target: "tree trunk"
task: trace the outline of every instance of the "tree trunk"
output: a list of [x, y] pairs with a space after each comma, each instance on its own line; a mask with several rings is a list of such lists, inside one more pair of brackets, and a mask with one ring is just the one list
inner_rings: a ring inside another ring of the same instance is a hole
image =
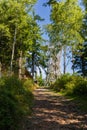
[[85, 68], [84, 57], [82, 55], [81, 60], [82, 63], [81, 64], [81, 69], [83, 77], [85, 76]]
[[0, 61], [0, 79], [2, 75], [1, 70], [2, 65]]
[[15, 49], [16, 39], [17, 30], [15, 26], [14, 38], [12, 50], [11, 62], [10, 67], [11, 73], [12, 75], [13, 67], [13, 62]]
[[33, 79], [34, 77], [34, 73], [35, 69], [34, 71], [35, 63], [35, 54], [36, 53], [32, 52], [32, 72], [31, 70]]
[[57, 58], [55, 54], [55, 60], [54, 63], [55, 61], [54, 65], [55, 63], [54, 67], [55, 75], [54, 76], [56, 81], [57, 77]]
[[63, 68], [64, 66], [63, 72], [65, 75], [66, 71], [66, 46], [64, 46], [64, 54], [63, 55], [64, 63], [63, 66], [64, 64]]
[[74, 75], [75, 71], [75, 66], [74, 68], [75, 63], [74, 52], [73, 54], [74, 51], [72, 47], [71, 51], [72, 49], [72, 71]]
[[22, 51], [20, 51], [19, 64], [19, 79], [23, 78], [22, 77]]

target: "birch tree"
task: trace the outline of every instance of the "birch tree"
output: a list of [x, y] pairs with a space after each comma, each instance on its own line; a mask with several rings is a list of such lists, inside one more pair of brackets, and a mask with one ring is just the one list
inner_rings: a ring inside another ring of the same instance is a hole
[[83, 39], [80, 33], [80, 32], [82, 25], [82, 21], [84, 14], [80, 6], [79, 5], [77, 0], [67, 0], [55, 1], [57, 0], [52, 1], [50, 0], [48, 4], [50, 4], [51, 8], [50, 18], [51, 20], [51, 24], [48, 24], [47, 27], [47, 31], [50, 38], [51, 43], [53, 43], [53, 45], [57, 44], [59, 41], [61, 44], [61, 48], [64, 50], [64, 73], [67, 73], [65, 72], [66, 68], [66, 64], [65, 61], [66, 63], [65, 56], [66, 58], [66, 53], [65, 51], [67, 51], [67, 46], [70, 46], [70, 48], [74, 48], [80, 44], [78, 43], [82, 43], [83, 41]]

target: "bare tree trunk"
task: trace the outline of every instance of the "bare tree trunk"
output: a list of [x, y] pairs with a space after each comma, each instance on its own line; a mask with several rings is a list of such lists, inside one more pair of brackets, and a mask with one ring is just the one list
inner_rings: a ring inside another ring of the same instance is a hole
[[34, 79], [34, 73], [35, 69], [34, 71], [35, 63], [35, 53], [33, 51], [32, 56], [32, 76]]
[[71, 48], [72, 52], [72, 70], [74, 75], [75, 71], [75, 68], [74, 67], [75, 61], [73, 52], [73, 48]]
[[56, 81], [57, 77], [57, 68], [58, 70], [57, 63], [57, 56], [55, 54], [55, 58], [54, 63], [55, 61], [54, 65], [55, 63], [54, 68], [54, 74], [55, 72], [54, 76]]
[[63, 73], [65, 74], [66, 72], [66, 46], [64, 46], [64, 52], [63, 56], [64, 60], [64, 65], [63, 63], [64, 67]]
[[17, 30], [15, 26], [14, 38], [12, 50], [11, 62], [10, 67], [11, 73], [12, 75], [13, 68], [13, 64], [14, 54], [16, 41], [16, 38]]
[[1, 73], [1, 69], [2, 65], [0, 61], [0, 79], [2, 75]]
[[72, 57], [72, 67], [73, 75], [75, 73], [74, 66], [74, 59]]
[[72, 65], [72, 67], [73, 75], [75, 73], [74, 69], [74, 65]]
[[22, 51], [20, 51], [19, 64], [19, 79], [23, 78], [22, 77]]

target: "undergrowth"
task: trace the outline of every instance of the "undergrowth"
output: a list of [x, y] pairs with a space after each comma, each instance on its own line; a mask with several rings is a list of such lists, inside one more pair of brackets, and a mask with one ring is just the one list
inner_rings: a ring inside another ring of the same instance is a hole
[[18, 127], [19, 122], [21, 122], [22, 118], [29, 114], [31, 114], [32, 110], [33, 100], [33, 96], [32, 92], [34, 85], [33, 81], [28, 80], [22, 81], [17, 78], [13, 76], [14, 77], [6, 77], [0, 78], [0, 130], [16, 130], [20, 129]]
[[51, 89], [56, 92], [57, 92], [62, 95], [67, 96], [69, 96], [67, 97], [73, 100], [77, 102], [75, 103], [78, 103], [78, 107], [82, 109], [82, 110], [87, 112], [87, 78], [84, 78], [81, 76], [66, 74], [64, 75], [63, 75], [59, 78], [52, 84], [51, 83], [50, 89]]

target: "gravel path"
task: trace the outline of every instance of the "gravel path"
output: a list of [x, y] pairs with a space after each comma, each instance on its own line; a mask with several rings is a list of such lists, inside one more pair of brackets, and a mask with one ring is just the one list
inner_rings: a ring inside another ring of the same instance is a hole
[[24, 123], [23, 130], [87, 130], [87, 114], [85, 113], [81, 113], [79, 109], [77, 107], [75, 103], [75, 102], [72, 101], [56, 94], [46, 89], [38, 89], [34, 91], [35, 99], [35, 104], [33, 110], [33, 115], [31, 117], [27, 117]]

